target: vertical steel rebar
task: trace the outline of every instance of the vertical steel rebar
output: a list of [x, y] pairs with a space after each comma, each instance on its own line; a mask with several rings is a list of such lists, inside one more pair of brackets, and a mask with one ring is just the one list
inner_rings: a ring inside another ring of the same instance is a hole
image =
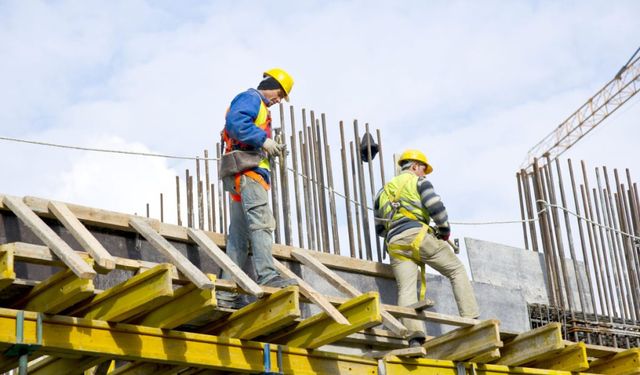
[[356, 258], [356, 247], [354, 241], [353, 224], [351, 208], [351, 198], [349, 186], [347, 161], [343, 121], [339, 121], [339, 125], [341, 144], [341, 156], [343, 177], [343, 181], [345, 197], [345, 205], [347, 224], [348, 235], [350, 254], [351, 258]]
[[208, 151], [206, 148], [204, 151], [204, 163], [205, 175], [206, 193], [206, 197], [207, 227], [209, 231], [213, 231], [213, 223], [211, 201], [210, 179], [209, 160], [209, 156]]
[[357, 176], [354, 151], [353, 142], [350, 142], [351, 169], [352, 171], [352, 181], [354, 188], [354, 194], [356, 222], [356, 230], [355, 235], [357, 239], [358, 247], [359, 259], [364, 259], [363, 249], [361, 237], [361, 228], [360, 211], [361, 213], [358, 190]]
[[317, 190], [321, 189], [318, 183], [316, 166], [315, 165], [315, 160], [314, 145], [311, 127], [307, 126], [306, 128], [306, 142], [309, 158], [308, 170], [311, 177], [311, 184], [313, 195], [313, 210], [315, 229], [314, 227], [315, 246], [316, 244], [315, 250], [322, 251], [323, 247], [321, 227], [319, 196], [322, 192]]
[[204, 229], [204, 212], [203, 205], [204, 207], [203, 192], [203, 187], [201, 182], [200, 163], [200, 158], [196, 156], [196, 182], [197, 196], [198, 218], [198, 229]]
[[296, 215], [298, 232], [298, 246], [304, 249], [304, 245], [302, 209], [300, 197], [299, 175], [298, 162], [298, 149], [296, 139], [296, 133], [294, 107], [290, 106], [291, 138], [291, 149], [292, 163], [294, 187], [294, 192], [296, 208]]
[[[371, 142], [368, 142], [367, 148], [368, 164], [369, 179], [370, 187], [370, 191], [372, 199], [375, 197], [376, 193], [374, 181], [373, 164], [372, 157]], [[382, 252], [380, 242], [380, 238], [375, 234], [373, 241], [375, 242], [376, 246], [377, 261], [382, 262]], [[369, 130], [369, 124], [365, 122], [365, 134], [372, 138], [371, 134]]]
[[211, 182], [210, 187], [211, 211], [211, 227], [210, 231], [216, 232], [216, 197], [215, 184]]
[[163, 193], [160, 193], [160, 221], [163, 222], [164, 222], [164, 206], [163, 197]]
[[535, 219], [535, 214], [531, 197], [533, 195], [535, 200], [535, 194], [532, 194], [530, 188], [529, 176], [525, 169], [521, 169], [521, 173], [523, 185], [523, 189], [525, 194], [526, 200], [526, 206], [529, 222], [529, 229], [532, 246], [532, 251], [539, 252], [536, 227], [536, 223], [532, 220]]
[[187, 226], [190, 228], [194, 227], [193, 226], [192, 209], [192, 197], [190, 188], [191, 186], [190, 182], [191, 178], [190, 174], [188, 169], [186, 169], [185, 176], [186, 192], [187, 214]]
[[523, 200], [523, 193], [521, 185], [522, 181], [521, 177], [520, 172], [517, 172], [516, 175], [518, 190], [519, 205], [521, 214], [522, 226], [524, 241], [524, 248], [529, 251], [529, 245], [527, 231], [526, 221]]
[[220, 177], [221, 157], [222, 150], [220, 142], [216, 144], [217, 165], [218, 187], [218, 197], [220, 204], [219, 203], [220, 210], [219, 215], [220, 233], [226, 234], [227, 230], [227, 214], [226, 216], [227, 208], [227, 200], [226, 198], [227, 194], [224, 190], [222, 180]]
[[[378, 151], [380, 163], [380, 174], [382, 186], [386, 185], [385, 171], [384, 170], [383, 151], [382, 142], [380, 129], [376, 129], [378, 146]], [[383, 260], [386, 260], [387, 255], [387, 251], [383, 250], [382, 252]]]
[[177, 220], [177, 224], [178, 226], [182, 226], [181, 214], [180, 209], [181, 208], [180, 201], [180, 183], [179, 176], [176, 176], [176, 200]]
[[150, 216], [150, 210], [149, 203], [146, 203], [146, 217], [149, 218]]
[[[279, 159], [280, 181], [281, 189], [284, 233], [285, 245], [292, 246], [291, 206], [290, 201], [289, 184], [288, 171], [287, 156], [285, 151]], [[284, 115], [284, 108], [282, 103], [279, 103], [280, 124], [279, 137], [279, 143], [286, 143], [287, 138]]]
[[307, 243], [308, 249], [315, 249], [315, 244], [314, 227], [312, 207], [312, 198], [311, 187], [309, 181], [310, 180], [309, 176], [310, 174], [308, 166], [307, 153], [307, 148], [306, 144], [303, 140], [302, 130], [299, 134], [301, 157], [301, 163], [302, 173], [304, 176], [302, 180], [305, 206], [305, 218], [307, 238]]
[[[624, 236], [621, 235], [622, 244], [621, 249], [621, 260], [624, 270], [623, 275], [625, 279], [628, 305], [629, 305], [629, 316], [632, 321], [632, 324], [637, 324], [638, 317], [637, 314], [637, 289], [638, 289], [632, 269], [630, 252], [631, 248], [628, 236], [624, 235]], [[616, 198], [616, 205], [620, 228], [621, 232], [630, 233], [627, 220], [627, 208], [626, 197], [624, 193], [624, 186], [619, 183], [617, 174], [617, 170], [615, 170], [618, 193], [615, 194]]]
[[363, 163], [360, 154], [360, 145], [358, 125], [357, 120], [354, 120], [354, 131], [356, 155], [356, 161], [358, 172], [358, 178], [360, 190], [360, 203], [365, 245], [366, 248], [367, 260], [373, 260], [371, 241], [371, 236], [369, 222], [369, 217], [367, 207], [367, 198], [364, 177]]
[[[281, 229], [280, 220], [279, 189], [278, 170], [276, 167], [276, 157], [270, 155], [269, 160], [271, 168], [270, 173], [270, 179], [272, 211], [273, 215], [276, 224], [273, 231], [275, 239], [275, 243], [281, 244], [282, 241], [280, 233]], [[278, 135], [277, 129], [273, 129], [275, 134], [275, 138], [277, 139]]]
[[338, 219], [336, 210], [336, 206], [334, 189], [332, 165], [330, 153], [330, 147], [328, 143], [327, 135], [325, 114], [321, 113], [321, 120], [324, 146], [325, 148], [325, 160], [327, 175], [327, 182], [329, 190], [329, 201], [330, 209], [333, 245], [333, 253], [340, 256], [340, 248], [338, 228]]
[[319, 119], [315, 118], [314, 111], [310, 111], [312, 126], [312, 137], [314, 145], [314, 153], [316, 165], [316, 173], [318, 188], [319, 208], [320, 212], [322, 241], [323, 243], [322, 252], [330, 253], [329, 227], [327, 213], [327, 201], [325, 188], [326, 188], [324, 177], [325, 169], [324, 164], [322, 140], [320, 134], [320, 126]]

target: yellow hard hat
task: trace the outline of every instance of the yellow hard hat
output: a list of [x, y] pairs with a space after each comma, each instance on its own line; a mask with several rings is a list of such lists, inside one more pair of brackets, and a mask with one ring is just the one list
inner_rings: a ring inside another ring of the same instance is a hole
[[279, 68], [274, 68], [268, 70], [264, 72], [263, 77], [269, 76], [275, 79], [281, 86], [285, 92], [285, 100], [289, 102], [289, 95], [293, 86], [294, 82], [293, 78], [284, 70]]
[[427, 158], [423, 152], [414, 149], [404, 150], [397, 162], [399, 166], [404, 161], [408, 161], [406, 160], [421, 162], [427, 166], [426, 173], [427, 174], [431, 173], [433, 170], [432, 166], [428, 162]]

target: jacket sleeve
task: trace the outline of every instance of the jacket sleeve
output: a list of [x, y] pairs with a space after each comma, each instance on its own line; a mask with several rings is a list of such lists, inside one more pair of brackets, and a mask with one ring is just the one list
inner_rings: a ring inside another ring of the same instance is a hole
[[266, 139], [266, 132], [254, 125], [254, 122], [258, 115], [261, 100], [259, 96], [247, 91], [236, 96], [232, 101], [226, 116], [225, 128], [231, 138], [259, 149], [263, 145]]
[[438, 228], [439, 234], [446, 235], [450, 233], [450, 226], [448, 220], [448, 215], [445, 207], [441, 200], [440, 196], [436, 194], [433, 186], [429, 181], [424, 178], [419, 178], [417, 184], [418, 192], [421, 198], [421, 202]]

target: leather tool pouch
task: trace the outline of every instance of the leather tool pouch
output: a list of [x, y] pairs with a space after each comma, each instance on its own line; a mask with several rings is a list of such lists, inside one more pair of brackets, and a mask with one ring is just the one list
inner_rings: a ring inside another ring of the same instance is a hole
[[258, 151], [247, 151], [235, 150], [222, 155], [219, 174], [220, 179], [230, 176], [233, 176], [241, 172], [255, 168], [259, 166], [259, 164], [264, 157], [262, 153]]

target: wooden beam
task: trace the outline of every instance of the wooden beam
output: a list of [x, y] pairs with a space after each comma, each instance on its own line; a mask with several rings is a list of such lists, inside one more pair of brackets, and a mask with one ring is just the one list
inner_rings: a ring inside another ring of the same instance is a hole
[[202, 289], [214, 289], [214, 283], [201, 271], [163, 237], [149, 225], [146, 221], [141, 218], [131, 218], [129, 223], [134, 228], [151, 244], [184, 274], [195, 285]]
[[65, 204], [60, 202], [49, 201], [48, 208], [73, 236], [87, 253], [89, 253], [95, 261], [96, 265], [103, 271], [107, 272], [115, 268], [115, 261], [112, 256], [81, 222], [76, 217]]
[[575, 372], [584, 371], [590, 369], [589, 365], [585, 343], [578, 343], [566, 347], [558, 352], [550, 356], [546, 359], [536, 361], [525, 365], [526, 367], [530, 367], [543, 369], [568, 371]]
[[63, 374], [83, 374], [85, 370], [89, 369], [104, 361], [104, 359], [99, 357], [66, 358], [62, 359], [55, 357], [48, 356], [37, 361], [34, 361], [29, 364], [28, 371], [28, 375], [40, 375]]
[[[111, 359], [120, 359], [132, 361], [145, 361], [207, 369], [216, 369], [233, 372], [254, 373], [264, 372], [263, 354], [265, 349], [265, 344], [256, 342], [201, 334], [160, 329], [119, 323], [115, 324], [102, 321], [59, 316], [44, 316], [42, 323], [42, 344], [37, 353], [63, 355], [75, 355], [79, 353]], [[273, 371], [278, 371], [290, 374], [294, 373], [348, 374], [376, 375], [378, 366], [377, 361], [358, 357], [318, 351], [310, 352], [304, 349], [292, 347], [282, 347], [282, 369], [277, 368], [278, 345], [270, 345], [269, 353]], [[17, 310], [0, 308], [0, 345], [16, 343], [15, 331]], [[37, 342], [36, 333], [36, 313], [24, 312], [24, 343], [34, 344]]]
[[27, 296], [15, 303], [14, 307], [28, 310], [53, 314], [57, 314], [73, 306], [78, 303], [91, 297], [94, 293], [94, 285], [92, 280], [78, 278], [71, 270], [67, 269], [58, 272], [36, 285]]
[[[352, 297], [356, 297], [363, 294], [345, 280], [312, 256], [309, 252], [300, 249], [296, 249], [292, 251], [292, 255], [302, 263], [323, 277], [337, 289]], [[382, 310], [381, 313], [384, 325], [400, 336], [405, 336], [408, 332], [407, 328], [388, 312]]]
[[404, 348], [396, 349], [388, 351], [375, 351], [369, 352], [364, 354], [365, 357], [378, 359], [383, 358], [388, 356], [405, 357], [411, 358], [420, 357], [425, 357], [427, 353], [426, 349], [423, 347], [413, 347], [409, 348]]
[[564, 348], [565, 346], [561, 333], [561, 323], [551, 323], [544, 326], [521, 334], [511, 341], [505, 344], [501, 351], [501, 358], [495, 363], [510, 366], [516, 366], [545, 358], [551, 353], [553, 353]]
[[279, 272], [288, 277], [297, 280], [301, 293], [338, 323], [348, 325], [349, 321], [334, 307], [328, 299], [316, 291], [313, 287], [276, 259], [274, 259], [274, 263]]
[[616, 354], [615, 355], [599, 359], [591, 363], [589, 368], [589, 372], [605, 374], [606, 375], [635, 375], [640, 374], [640, 348], [632, 348]]
[[[169, 329], [172, 329], [189, 322], [199, 317], [210, 313], [216, 308], [217, 304], [215, 296], [215, 289], [198, 289], [194, 284], [188, 284], [175, 290], [172, 298], [165, 303], [160, 305], [142, 318], [139, 322], [140, 325]], [[207, 274], [210, 280], [215, 281], [215, 275]]]
[[339, 310], [349, 321], [351, 325], [343, 325], [337, 323], [324, 312], [315, 315], [299, 323], [293, 328], [285, 332], [268, 338], [268, 341], [298, 347], [313, 349], [339, 340], [355, 332], [380, 324], [382, 320], [380, 313], [379, 294], [374, 292], [370, 292], [354, 298], [339, 306]]
[[10, 208], [13, 213], [20, 218], [23, 223], [32, 230], [35, 235], [42, 241], [79, 277], [85, 279], [92, 279], [96, 276], [96, 272], [85, 262], [41, 219], [27, 206], [18, 197], [7, 196], [3, 196], [3, 203]]
[[201, 250], [208, 256], [215, 261], [216, 264], [230, 274], [239, 286], [248, 293], [257, 297], [258, 298], [262, 298], [264, 292], [260, 286], [254, 281], [219, 248], [203, 231], [189, 228], [187, 230], [188, 235], [193, 241], [197, 243]]
[[16, 277], [14, 269], [14, 254], [13, 249], [9, 248], [6, 249], [0, 248], [0, 291], [13, 283]]
[[301, 316], [299, 300], [299, 290], [297, 286], [289, 286], [263, 299], [258, 300], [246, 306], [231, 314], [225, 319], [217, 321], [210, 325], [204, 327], [201, 332], [222, 337], [231, 337], [250, 340], [261, 336], [270, 334], [290, 325]]
[[459, 328], [438, 337], [426, 341], [423, 346], [427, 351], [428, 358], [458, 361], [464, 361], [482, 354], [499, 348], [503, 346], [502, 342], [499, 335], [499, 320], [486, 320], [474, 326]]
[[89, 319], [97, 319], [115, 322], [119, 322], [134, 318], [153, 310], [173, 297], [173, 291], [170, 274], [170, 270], [173, 266], [169, 264], [161, 264], [149, 270], [135, 276], [97, 295], [90, 302], [70, 313], [74, 315], [80, 315]]

